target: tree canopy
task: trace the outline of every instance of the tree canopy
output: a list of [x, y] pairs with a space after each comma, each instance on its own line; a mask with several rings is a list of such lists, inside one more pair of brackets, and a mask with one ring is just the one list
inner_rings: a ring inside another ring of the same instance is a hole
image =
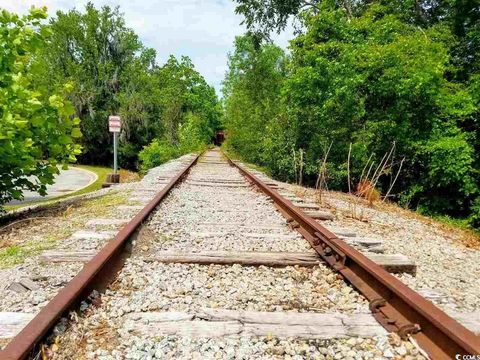
[[[332, 145], [328, 157], [328, 171], [329, 187], [346, 191], [348, 174], [359, 182], [364, 167], [372, 159], [379, 159], [393, 149], [396, 160], [391, 170], [398, 170], [401, 158], [403, 168], [395, 186], [396, 200], [425, 212], [464, 217], [469, 216], [471, 224], [478, 224], [479, 192], [479, 67], [479, 5], [471, 1], [424, 2], [394, 1], [283, 1], [263, 2], [238, 0], [237, 12], [242, 13], [251, 34], [236, 40], [235, 52], [230, 55], [230, 66], [225, 83], [225, 121], [229, 135], [228, 142], [238, 153], [268, 168], [279, 177], [292, 180], [297, 174], [294, 164], [302, 155], [304, 179], [314, 185], [326, 149]], [[269, 86], [264, 92], [256, 90], [259, 85], [252, 81], [246, 86], [247, 79], [257, 77], [257, 67], [268, 63], [261, 59], [273, 46], [267, 41], [258, 45], [258, 38], [266, 39], [271, 32], [284, 28], [292, 15], [301, 23], [301, 30], [290, 43], [290, 55], [277, 57], [280, 66], [267, 65], [270, 72], [269, 80], [275, 79], [276, 86]], [[392, 180], [393, 173], [384, 175], [377, 185], [380, 191], [387, 192]], [[263, 112], [264, 106], [272, 100], [276, 103], [275, 112]], [[257, 44], [245, 53], [244, 42]], [[258, 104], [248, 108], [243, 104]]]
[[200, 118], [208, 135], [203, 134], [202, 143], [208, 138], [208, 142], [218, 124], [220, 114], [214, 89], [208, 85], [187, 57], [175, 59], [172, 55], [165, 65], [157, 65], [155, 50], [145, 47], [133, 30], [127, 27], [123, 15], [119, 9], [105, 6], [99, 9], [89, 2], [84, 11], [74, 10], [59, 12], [49, 22], [53, 35], [38, 59], [37, 83], [49, 91], [55, 91], [65, 80], [73, 84], [73, 90], [69, 98], [74, 105], [76, 114], [81, 120], [83, 151], [79, 158], [79, 162], [105, 164], [111, 163], [112, 138], [108, 131], [107, 120], [109, 115], [118, 113], [123, 119], [123, 129], [120, 139], [120, 166], [133, 169], [138, 168], [138, 152], [157, 138], [164, 138], [172, 145], [178, 146], [180, 126], [187, 120], [187, 114], [193, 113]]
[[46, 185], [54, 182], [54, 177], [59, 171], [57, 166], [78, 160], [83, 163], [109, 165], [112, 160], [112, 137], [108, 130], [108, 116], [116, 114], [122, 117], [122, 131], [120, 135], [119, 154], [120, 166], [132, 169], [147, 168], [189, 151], [201, 149], [209, 143], [220, 125], [221, 107], [214, 90], [197, 71], [188, 57], [177, 58], [170, 56], [165, 64], [157, 64], [155, 51], [144, 46], [134, 31], [126, 26], [123, 15], [118, 8], [105, 7], [97, 8], [89, 2], [83, 10], [58, 11], [51, 19], [47, 17], [46, 9], [32, 8], [29, 14], [21, 17], [3, 10], [0, 15], [0, 150], [0, 205], [13, 198], [21, 199], [23, 190], [33, 190], [45, 195]]

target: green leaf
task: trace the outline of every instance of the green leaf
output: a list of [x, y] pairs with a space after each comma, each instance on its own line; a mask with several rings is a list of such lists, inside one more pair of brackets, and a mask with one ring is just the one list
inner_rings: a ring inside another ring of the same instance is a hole
[[70, 136], [66, 135], [62, 135], [58, 137], [58, 142], [63, 145], [69, 144], [72, 143], [72, 140]]
[[74, 138], [78, 138], [82, 137], [82, 134], [79, 128], [73, 128], [71, 132], [71, 136]]

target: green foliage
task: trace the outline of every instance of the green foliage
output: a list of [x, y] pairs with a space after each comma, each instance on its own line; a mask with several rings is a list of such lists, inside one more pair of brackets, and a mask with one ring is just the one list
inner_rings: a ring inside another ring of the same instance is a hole
[[[286, 179], [294, 179], [300, 148], [304, 154], [304, 177], [307, 183], [314, 184], [325, 149], [332, 143], [327, 166], [329, 188], [347, 189], [347, 158], [351, 143], [351, 176], [354, 182], [359, 180], [362, 169], [371, 157], [378, 162], [395, 143], [395, 158], [405, 158], [402, 171], [393, 191], [403, 203], [430, 213], [464, 217], [477, 212], [473, 199], [478, 198], [480, 169], [479, 152], [480, 77], [478, 64], [480, 37], [478, 17], [480, 13], [472, 1], [451, 1], [434, 3], [426, 1], [334, 1], [320, 0], [311, 2], [278, 0], [266, 3], [248, 0], [238, 0], [237, 12], [243, 14], [249, 30], [266, 34], [283, 28], [289, 15], [295, 15], [304, 27], [290, 43], [291, 55], [289, 59], [282, 58], [283, 70], [264, 59], [272, 44], [258, 44], [257, 37], [250, 36], [251, 41], [236, 42], [236, 52], [231, 57], [225, 85], [225, 122], [228, 132], [228, 144], [245, 159], [267, 167], [276, 175]], [[388, 172], [376, 185], [384, 194], [389, 187], [394, 174]], [[259, 78], [258, 63], [265, 65], [267, 76]], [[262, 81], [269, 83], [262, 92]], [[272, 111], [266, 104], [275, 104]]]
[[471, 213], [469, 218], [469, 222], [471, 226], [476, 228], [480, 228], [480, 197], [477, 197], [473, 203], [471, 207]]
[[[452, 211], [461, 209], [466, 197], [473, 193], [475, 189], [472, 169], [473, 149], [466, 136], [459, 134], [458, 124], [475, 109], [464, 88], [445, 79], [449, 64], [448, 49], [443, 45], [449, 34], [444, 28], [434, 27], [424, 30], [404, 22], [381, 5], [373, 4], [360, 16], [350, 20], [343, 10], [326, 7], [317, 15], [306, 17], [305, 21], [308, 31], [296, 38], [292, 45], [292, 68], [286, 87], [287, 98], [295, 129], [294, 137], [295, 147], [306, 149], [307, 176], [314, 176], [320, 151], [317, 144], [335, 143], [330, 159], [335, 164], [343, 164], [347, 158], [348, 146], [352, 143], [352, 157], [357, 164], [364, 164], [371, 153], [380, 158], [396, 142], [397, 156], [407, 158], [401, 184], [406, 189], [412, 184], [420, 185], [421, 193], [411, 198], [413, 206], [428, 206], [433, 211]], [[355, 166], [353, 176], [358, 178], [362, 166]], [[333, 179], [343, 175], [334, 170]], [[384, 188], [389, 185], [380, 183], [380, 187]], [[443, 169], [444, 177], [437, 169]]]
[[[76, 10], [65, 12], [57, 12], [56, 17], [50, 20], [52, 36], [37, 59], [38, 75], [35, 80], [42, 87], [48, 91], [56, 91], [60, 84], [69, 81], [74, 85], [70, 97], [78, 117], [82, 119], [81, 127], [84, 135], [82, 142], [84, 149], [79, 161], [90, 163], [104, 163], [111, 159], [111, 136], [108, 132], [107, 121], [108, 116], [119, 112], [122, 91], [129, 91], [130, 80], [142, 72], [141, 56], [136, 54], [144, 50], [136, 34], [125, 26], [124, 20], [118, 9], [112, 9], [106, 6], [99, 10], [91, 3], [87, 3], [84, 13]], [[129, 127], [131, 118], [126, 116], [126, 126]]]
[[229, 55], [229, 70], [226, 75], [223, 89], [225, 100], [225, 123], [228, 133], [226, 145], [248, 161], [260, 164], [269, 163], [277, 158], [280, 154], [281, 149], [276, 148], [277, 143], [272, 141], [278, 129], [280, 110], [279, 103], [281, 86], [284, 80], [285, 72], [285, 53], [275, 45], [266, 45], [260, 48], [256, 46], [255, 40], [251, 35], [236, 38], [234, 53]]
[[145, 171], [152, 167], [157, 166], [179, 155], [194, 151], [200, 151], [210, 143], [220, 125], [221, 110], [214, 89], [206, 83], [204, 79], [196, 70], [188, 57], [182, 57], [181, 62], [171, 56], [165, 65], [155, 70], [152, 75], [155, 86], [152, 89], [152, 96], [156, 99], [161, 115], [161, 127], [157, 133], [155, 139], [139, 153], [140, 166], [141, 170]]
[[71, 90], [71, 84], [59, 86], [56, 92], [46, 93], [32, 81], [36, 74], [36, 68], [32, 64], [34, 58], [44, 46], [51, 33], [50, 27], [42, 25], [42, 20], [46, 18], [46, 9], [31, 8], [29, 14], [21, 17], [3, 10], [0, 14], [0, 206], [12, 199], [22, 199], [22, 190], [30, 190], [45, 194], [46, 185], [53, 183], [54, 175], [59, 172], [57, 165], [75, 161], [75, 156], [80, 153], [80, 147], [73, 142], [82, 136], [79, 127], [80, 120], [72, 116], [74, 112], [73, 106], [65, 97]]
[[208, 124], [197, 115], [193, 113], [187, 113], [183, 123], [179, 125], [178, 136], [178, 144], [173, 144], [167, 139], [160, 140], [158, 139], [153, 140], [149, 145], [144, 147], [138, 156], [141, 163], [141, 171], [145, 172], [149, 169], [160, 165], [172, 159], [184, 154], [192, 152], [199, 152], [204, 150], [210, 142], [213, 135], [212, 129], [208, 128]]
[[177, 146], [173, 145], [166, 140], [161, 141], [157, 139], [155, 139], [139, 153], [139, 158], [141, 162], [141, 171], [144, 172], [153, 167], [158, 166], [180, 155], [180, 151]]
[[163, 67], [156, 64], [156, 54], [153, 49], [145, 48], [133, 30], [126, 27], [123, 15], [118, 8], [103, 7], [99, 9], [89, 2], [83, 12], [76, 10], [58, 13], [51, 21], [52, 37], [37, 60], [38, 74], [36, 82], [49, 91], [56, 91], [59, 85], [68, 80], [74, 85], [70, 97], [78, 117], [82, 119], [82, 127], [84, 152], [79, 160], [84, 163], [109, 164], [112, 158], [112, 135], [108, 132], [107, 119], [112, 113], [122, 116], [122, 130], [119, 143], [120, 167], [134, 169], [138, 167], [138, 152], [154, 139], [166, 139], [172, 145], [178, 147], [180, 125], [185, 121], [187, 114], [192, 113], [199, 117], [211, 136], [218, 127], [220, 114], [215, 92], [195, 69], [189, 58], [184, 57], [179, 60], [171, 56]]

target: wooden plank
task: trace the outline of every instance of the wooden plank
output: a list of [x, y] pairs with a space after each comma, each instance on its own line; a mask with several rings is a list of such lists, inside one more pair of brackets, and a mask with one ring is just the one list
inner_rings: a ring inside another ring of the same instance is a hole
[[348, 244], [361, 248], [363, 250], [372, 252], [377, 253], [383, 253], [385, 249], [383, 245], [383, 241], [381, 240], [369, 238], [362, 238], [354, 237], [348, 238], [348, 237], [343, 240]]
[[157, 261], [165, 263], [184, 263], [207, 264], [223, 264], [227, 265], [236, 264], [240, 264], [250, 266], [292, 266], [296, 265], [303, 266], [314, 266], [319, 264], [320, 260], [315, 253], [302, 252], [294, 253], [270, 252], [242, 252], [220, 251], [207, 251], [199, 253], [191, 253], [171, 251], [158, 252], [146, 261]]
[[[176, 251], [161, 251], [152, 256], [144, 259], [148, 262], [179, 263], [206, 264], [222, 264], [226, 265], [239, 264], [247, 266], [292, 266], [296, 265], [306, 267], [318, 265], [323, 262], [319, 256], [314, 252], [246, 252], [218, 251], [207, 251], [196, 253]], [[416, 265], [405, 256], [400, 254], [375, 254], [367, 253], [366, 256], [388, 271], [395, 273], [400, 273], [404, 272], [414, 274], [416, 273]], [[40, 256], [41, 260], [47, 262], [88, 262], [96, 253], [95, 249], [75, 252], [57, 251], [45, 251]]]
[[287, 241], [297, 239], [301, 239], [301, 236], [298, 234], [271, 233], [252, 233], [240, 232], [233, 230], [227, 230], [221, 231], [216, 231], [210, 232], [206, 231], [204, 232], [194, 232], [190, 233], [193, 237], [200, 238], [209, 238], [216, 237], [225, 236], [229, 234], [236, 234], [241, 237], [259, 239], [270, 240], [283, 241]]
[[339, 237], [348, 237], [348, 238], [357, 236], [355, 231], [350, 230], [345, 228], [335, 227], [329, 227], [331, 226], [327, 227], [329, 231], [333, 232], [335, 234]]
[[25, 288], [32, 291], [40, 289], [39, 285], [29, 278], [24, 277], [19, 280], [19, 284]]
[[287, 223], [285, 219], [285, 224], [272, 225], [265, 223], [261, 224], [257, 224], [249, 223], [248, 224], [235, 222], [228, 222], [230, 223], [222, 222], [210, 222], [198, 223], [196, 227], [211, 227], [216, 229], [223, 228], [236, 228], [254, 230], [276, 230], [289, 231], [286, 225]]
[[480, 311], [464, 313], [456, 312], [449, 311], [448, 314], [468, 329], [477, 335], [480, 335]]
[[334, 215], [332, 213], [324, 211], [305, 211], [306, 214], [314, 219], [323, 220], [332, 220], [334, 219]]
[[[157, 252], [153, 257], [146, 259], [146, 261], [156, 261], [168, 263], [185, 263], [208, 264], [240, 264], [248, 266], [292, 266], [296, 265], [305, 267], [318, 265], [324, 261], [314, 252], [242, 252], [220, 251], [205, 251], [197, 253], [190, 253], [174, 251]], [[366, 256], [390, 272], [397, 273], [409, 273], [414, 275], [416, 272], [416, 265], [405, 256], [401, 254], [377, 254], [367, 253]]]
[[386, 335], [386, 331], [381, 327], [371, 314], [364, 313], [351, 315], [334, 313], [327, 314], [313, 313], [244, 311], [221, 309], [202, 309], [192, 314], [176, 312], [171, 313], [167, 312], [137, 313], [127, 315], [124, 327], [130, 331], [143, 334], [148, 336], [171, 335], [194, 337], [216, 337], [237, 335], [238, 336], [262, 336], [289, 337], [307, 339], [326, 339], [359, 336], [365, 337]]
[[311, 203], [293, 202], [293, 205], [303, 209], [307, 209], [316, 210], [320, 209], [320, 208], [317, 204]]
[[0, 339], [9, 339], [14, 337], [33, 319], [34, 315], [29, 313], [5, 312], [0, 312]]
[[123, 211], [127, 211], [138, 212], [144, 208], [144, 206], [138, 205], [119, 205], [118, 207], [117, 205], [117, 209]]
[[442, 291], [438, 289], [423, 288], [415, 290], [418, 292], [418, 293], [427, 299], [432, 301], [433, 302], [444, 302], [447, 300], [448, 296]]
[[409, 273], [416, 276], [416, 264], [412, 261], [406, 256], [402, 254], [374, 254], [364, 253], [368, 258], [384, 268], [386, 270], [392, 273]]
[[103, 240], [107, 240], [112, 238], [118, 233], [115, 231], [98, 231], [100, 232], [92, 231], [88, 231], [82, 230], [74, 233], [71, 237], [75, 239], [81, 240], [94, 239]]
[[152, 199], [151, 197], [139, 196], [133, 196], [128, 199], [129, 202], [134, 202], [147, 203], [151, 201]]
[[65, 263], [80, 262], [84, 263], [89, 261], [96, 255], [97, 251], [95, 250], [85, 250], [83, 251], [46, 251], [42, 253], [39, 257], [40, 260], [44, 262], [61, 263], [59, 262]]
[[247, 182], [243, 179], [227, 179], [207, 178], [199, 178], [189, 177], [189, 181], [199, 182], [214, 183], [218, 183], [237, 184], [244, 184]]
[[188, 181], [188, 179], [185, 183], [190, 185], [199, 186], [214, 187], [233, 188], [246, 188], [250, 186], [249, 184], [244, 184], [246, 183], [240, 184], [222, 183], [216, 182], [218, 183], [206, 182], [200, 182]]
[[254, 233], [245, 233], [240, 235], [245, 237], [248, 238], [264, 239], [273, 240], [292, 240], [301, 238], [301, 235], [297, 233], [288, 234], [284, 234]]
[[99, 218], [97, 219], [92, 219], [87, 222], [86, 225], [87, 226], [93, 227], [98, 226], [117, 226], [122, 225], [128, 222], [130, 220], [124, 219], [106, 219]]
[[30, 290], [18, 282], [13, 282], [7, 287], [7, 291], [8, 290], [21, 294], [19, 293], [24, 293], [29, 291]]

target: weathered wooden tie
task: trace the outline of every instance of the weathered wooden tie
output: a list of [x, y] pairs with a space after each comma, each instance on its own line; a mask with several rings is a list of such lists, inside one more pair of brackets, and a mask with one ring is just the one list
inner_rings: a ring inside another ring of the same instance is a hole
[[250, 186], [250, 185], [244, 182], [245, 183], [229, 183], [211, 182], [207, 182], [191, 181], [187, 180], [185, 184], [197, 186], [213, 187], [234, 188], [246, 188]]
[[332, 220], [334, 219], [334, 215], [332, 213], [324, 211], [305, 211], [306, 214], [314, 219], [321, 220]]
[[6, 312], [0, 312], [0, 339], [8, 339], [12, 338], [18, 334], [30, 320], [32, 320], [35, 314], [28, 313]]
[[386, 335], [386, 331], [379, 325], [371, 314], [364, 313], [351, 315], [335, 313], [329, 314], [310, 313], [243, 311], [219, 309], [201, 309], [195, 313], [173, 312], [161, 312], [135, 313], [127, 315], [123, 328], [134, 333], [138, 333], [148, 336], [170, 335], [194, 337], [252, 336], [292, 337], [306, 339], [324, 339], [354, 337], [368, 337]]
[[129, 220], [127, 219], [111, 219], [105, 218], [107, 219], [95, 219], [89, 220], [86, 224], [86, 226], [92, 227], [101, 226], [118, 226], [126, 224]]
[[[315, 266], [323, 262], [315, 252], [244, 252], [222, 251], [205, 251], [197, 253], [174, 251], [161, 251], [152, 256], [144, 259], [149, 262], [156, 261], [166, 263], [218, 264], [228, 265], [237, 264], [248, 266], [302, 266], [304, 267]], [[367, 253], [366, 256], [387, 270], [394, 273], [416, 273], [416, 265], [405, 256], [400, 254], [371, 254]], [[42, 261], [55, 262], [87, 262], [97, 253], [95, 251], [62, 252], [56, 251], [46, 251], [39, 256]]]

